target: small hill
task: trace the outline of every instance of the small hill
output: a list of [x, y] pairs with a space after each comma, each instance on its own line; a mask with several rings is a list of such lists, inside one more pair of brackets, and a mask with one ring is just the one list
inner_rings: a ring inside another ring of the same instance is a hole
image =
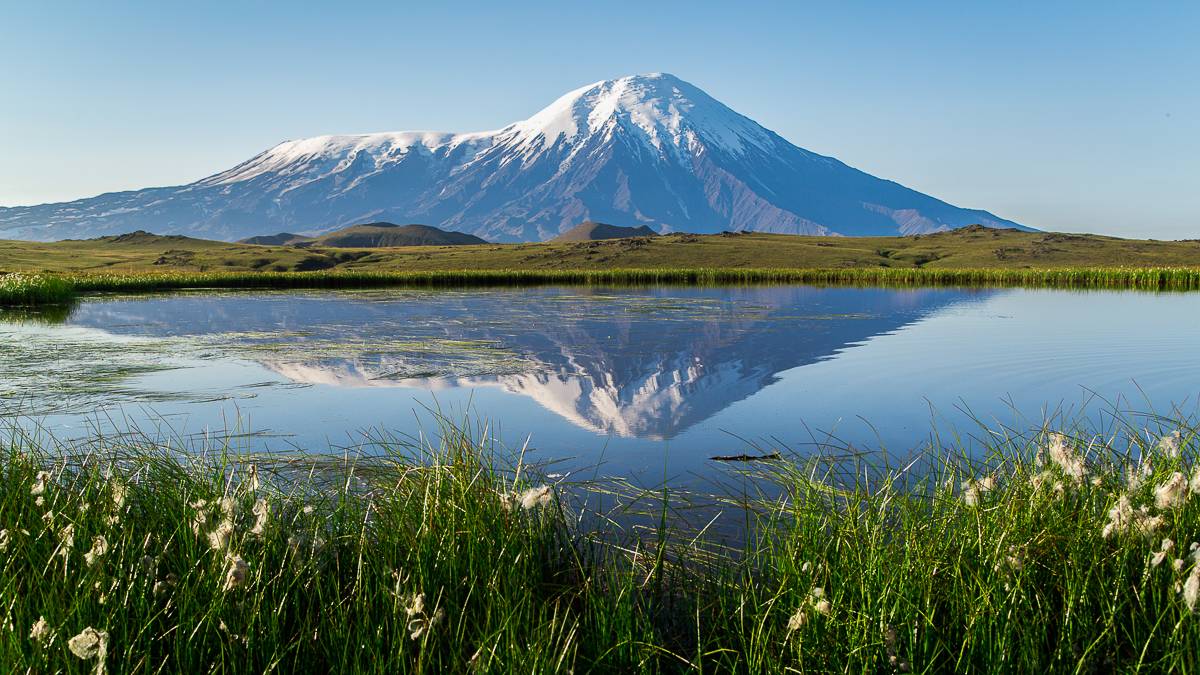
[[590, 221], [586, 221], [552, 239], [552, 241], [568, 242], [587, 241], [653, 236], [658, 236], [657, 232], [647, 226], [633, 227], [625, 227]]
[[265, 235], [255, 236], [240, 240], [238, 243], [247, 244], [269, 246], [286, 246], [299, 244], [312, 241], [312, 237], [282, 232], [274, 235]]
[[156, 245], [166, 243], [201, 242], [205, 240], [179, 235], [160, 235], [142, 230], [138, 230], [126, 233], [75, 241], [96, 242], [106, 244], [117, 244], [137, 246], [142, 245]]
[[359, 248], [423, 246], [468, 245], [487, 244], [486, 240], [475, 236], [459, 232], [446, 231], [435, 227], [418, 224], [399, 225], [385, 222], [377, 222], [351, 226], [313, 239], [305, 243], [306, 246], [345, 248]]

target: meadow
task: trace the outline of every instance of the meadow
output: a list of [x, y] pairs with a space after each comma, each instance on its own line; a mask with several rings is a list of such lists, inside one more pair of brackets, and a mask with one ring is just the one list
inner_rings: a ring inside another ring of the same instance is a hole
[[970, 227], [950, 232], [910, 237], [843, 238], [757, 234], [692, 235], [684, 234], [599, 241], [348, 249], [250, 245], [138, 233], [88, 240], [48, 243], [0, 241], [0, 306], [48, 304], [65, 301], [80, 293], [205, 288], [337, 288], [403, 286], [445, 287], [556, 284], [709, 284], [786, 283], [897, 286], [1006, 286], [1164, 290], [1200, 290], [1200, 241], [1167, 242]]
[[76, 274], [74, 275], [231, 272], [425, 272], [467, 270], [556, 271], [630, 269], [855, 269], [1030, 270], [1098, 268], [1172, 268], [1200, 266], [1200, 241], [1163, 241], [1124, 239], [1095, 235], [1028, 232], [970, 227], [948, 232], [904, 237], [817, 237], [755, 233], [705, 235], [681, 234], [596, 241], [370, 248], [263, 246], [140, 233], [51, 243], [0, 240], [0, 272]]
[[[717, 537], [715, 527], [685, 528], [674, 515], [698, 497], [663, 489], [638, 492], [618, 482], [559, 483], [523, 462], [522, 451], [489, 446], [487, 427], [447, 423], [423, 442], [382, 439], [367, 455], [242, 456], [228, 443], [185, 451], [168, 439], [131, 435], [62, 444], [43, 432], [9, 428], [0, 446], [0, 660], [16, 672], [360, 672], [387, 673], [786, 672], [1196, 672], [1200, 667], [1200, 466], [1196, 431], [1159, 419], [1150, 432], [1131, 421], [1101, 431], [1079, 427], [992, 435], [991, 454], [972, 462], [949, 445], [932, 447], [898, 467], [836, 452], [755, 464], [744, 470], [761, 489], [713, 496], [739, 535]], [[595, 493], [618, 497], [620, 504], [602, 512], [587, 506]], [[624, 525], [639, 502], [640, 525]]]

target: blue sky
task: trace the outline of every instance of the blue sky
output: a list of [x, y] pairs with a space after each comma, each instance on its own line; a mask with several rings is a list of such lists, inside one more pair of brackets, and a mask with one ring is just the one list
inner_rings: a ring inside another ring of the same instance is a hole
[[313, 135], [413, 129], [480, 131], [525, 118], [569, 89], [622, 74], [671, 71], [799, 145], [949, 201], [1046, 229], [1164, 238], [1200, 236], [1200, 2], [1173, 3], [766, 3], [642, 2], [623, 3], [341, 3], [315, 8], [265, 2], [143, 3], [6, 2], [0, 8], [0, 206], [67, 200], [115, 190], [186, 183], [233, 165], [282, 140]]

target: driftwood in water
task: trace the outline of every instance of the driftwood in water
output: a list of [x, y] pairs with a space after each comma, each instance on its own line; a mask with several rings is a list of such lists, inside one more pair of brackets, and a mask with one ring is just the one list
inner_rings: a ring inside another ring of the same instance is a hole
[[781, 456], [778, 452], [761, 455], [751, 455], [747, 454], [729, 455], [722, 455], [710, 457], [711, 461], [736, 462], [769, 461], [781, 460]]

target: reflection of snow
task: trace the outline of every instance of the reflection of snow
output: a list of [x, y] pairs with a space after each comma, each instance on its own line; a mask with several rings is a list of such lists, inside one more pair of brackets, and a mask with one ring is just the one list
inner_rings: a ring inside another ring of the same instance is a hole
[[589, 371], [577, 367], [553, 369], [549, 366], [530, 374], [457, 378], [393, 379], [383, 376], [397, 367], [393, 362], [373, 366], [347, 361], [326, 364], [266, 362], [262, 364], [293, 382], [344, 387], [420, 386], [430, 388], [494, 386], [515, 394], [526, 396], [578, 426], [600, 434], [659, 439], [669, 437], [769, 384], [773, 374], [768, 372], [743, 373], [742, 364], [734, 361], [709, 370], [694, 359], [682, 355], [678, 360], [688, 363], [688, 367], [675, 369], [666, 367], [623, 383], [618, 382], [613, 372]]
[[[476, 291], [472, 292], [191, 296], [144, 302], [132, 300], [85, 304], [72, 318], [80, 323], [108, 327], [136, 326], [137, 330], [219, 337], [223, 353], [254, 360], [293, 382], [339, 387], [377, 388], [399, 386], [420, 388], [493, 387], [526, 397], [576, 425], [599, 434], [658, 439], [671, 438], [773, 383], [781, 372], [829, 358], [973, 295], [950, 289], [894, 290], [766, 286], [724, 289], [663, 289], [592, 295], [556, 290], [521, 292]], [[262, 335], [273, 339], [265, 350]]]

